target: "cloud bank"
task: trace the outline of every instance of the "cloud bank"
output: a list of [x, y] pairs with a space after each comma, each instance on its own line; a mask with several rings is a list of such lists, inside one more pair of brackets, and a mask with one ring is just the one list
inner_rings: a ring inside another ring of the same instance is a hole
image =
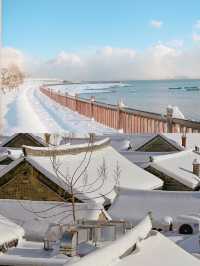
[[151, 20], [150, 24], [151, 26], [151, 27], [159, 29], [160, 28], [163, 26], [163, 22], [159, 20]]
[[3, 48], [2, 50], [3, 66], [13, 63], [16, 64], [32, 77], [39, 78], [56, 78], [74, 81], [87, 80], [118, 80], [141, 79], [162, 79], [185, 78], [200, 78], [200, 69], [199, 65], [200, 59], [200, 45], [195, 45], [189, 49], [184, 49], [182, 41], [174, 40], [166, 44], [158, 43], [147, 49], [142, 52], [139, 52], [133, 49], [117, 48], [108, 46], [92, 51], [91, 50], [86, 53], [70, 53], [66, 51], [61, 51], [56, 57], [46, 61], [39, 60], [23, 54], [22, 52], [13, 48]]

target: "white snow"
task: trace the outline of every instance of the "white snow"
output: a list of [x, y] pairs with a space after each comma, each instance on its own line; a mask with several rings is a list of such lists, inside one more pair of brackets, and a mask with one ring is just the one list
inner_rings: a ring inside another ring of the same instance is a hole
[[120, 256], [125, 255], [123, 254], [137, 243], [141, 241], [146, 241], [145, 239], [148, 235], [151, 230], [152, 226], [150, 217], [146, 216], [136, 227], [126, 234], [110, 244], [104, 247], [97, 250], [86, 256], [76, 263], [72, 264], [71, 263], [68, 265], [86, 266], [106, 266], [115, 265], [116, 261], [118, 261]]
[[9, 220], [5, 217], [0, 214], [0, 245], [3, 245], [4, 243], [8, 243], [16, 239], [21, 240], [22, 240], [23, 237], [25, 233], [22, 227]]
[[[200, 147], [200, 133], [186, 133], [186, 149], [194, 149], [195, 147], [196, 146]], [[169, 139], [171, 139], [171, 140], [176, 142], [177, 143], [179, 144], [177, 145], [182, 145], [182, 135], [184, 134], [178, 133], [164, 133], [163, 135]]]
[[158, 232], [152, 232], [150, 236], [146, 239], [140, 242], [136, 251], [136, 252], [126, 257], [119, 262], [112, 265], [121, 266], [131, 266], [135, 265], [140, 266], [145, 266], [149, 265], [156, 266], [190, 266], [199, 266], [199, 260], [194, 257], [178, 246], [170, 240]]
[[173, 113], [172, 117], [174, 118], [185, 119], [185, 117], [183, 113], [181, 111], [177, 106], [172, 106], [170, 105], [166, 108], [172, 109]]
[[[86, 174], [87, 180], [82, 176], [78, 181], [74, 187], [79, 191], [79, 187], [83, 187], [85, 183], [83, 182], [87, 181], [87, 186], [83, 190], [81, 194], [79, 194], [80, 198], [90, 199], [94, 198], [96, 202], [97, 201], [102, 201], [102, 197], [100, 197], [101, 194], [104, 195], [112, 201], [115, 197], [116, 193], [112, 190], [113, 186], [117, 186], [125, 188], [138, 189], [154, 189], [162, 187], [163, 181], [146, 171], [140, 168], [134, 164], [129, 161], [110, 146], [107, 146], [87, 154], [86, 159], [76, 173], [77, 178], [85, 168], [91, 155], [91, 160], [87, 168]], [[65, 179], [59, 180], [55, 175], [55, 171], [53, 170], [51, 161], [49, 157], [29, 156], [25, 159], [38, 169], [45, 174], [55, 182], [62, 186], [66, 189], [67, 185]], [[61, 155], [56, 157], [60, 166], [59, 169], [65, 175], [67, 172], [70, 177], [84, 159], [86, 152], [82, 152], [74, 155], [72, 154]], [[102, 186], [102, 178], [98, 178], [99, 172], [102, 166], [105, 162], [105, 167], [107, 174]], [[120, 174], [119, 185], [115, 179], [116, 178], [115, 174], [117, 163], [120, 169]], [[73, 146], [75, 150], [76, 145]]]
[[[9, 222], [16, 225], [12, 228], [23, 228], [25, 232], [25, 238], [29, 240], [39, 241], [43, 241], [46, 232], [50, 224], [69, 224], [73, 222], [72, 213], [72, 208], [71, 204], [63, 202], [36, 201], [23, 200], [18, 200], [0, 199], [0, 213], [1, 214], [13, 222]], [[103, 209], [102, 205], [92, 205], [81, 203], [76, 203], [75, 208], [76, 212], [76, 220], [81, 219], [98, 220], [99, 216], [102, 212], [109, 218], [109, 215]], [[1, 231], [2, 225], [2, 219], [0, 215], [0, 239], [2, 239], [1, 236], [3, 229]], [[9, 225], [6, 219], [6, 227], [10, 226]], [[4, 232], [6, 233], [8, 230]]]
[[62, 266], [68, 261], [72, 261], [73, 259], [61, 254], [60, 255], [58, 250], [52, 251], [45, 251], [43, 248], [43, 243], [39, 242], [23, 241], [18, 247], [11, 249], [9, 249], [7, 253], [3, 254], [1, 254], [0, 259], [0, 265], [20, 266], [24, 265], [25, 266]]
[[200, 154], [197, 153], [192, 150], [187, 150], [176, 153], [165, 155], [155, 156], [153, 157], [153, 161], [150, 165], [157, 170], [178, 181], [188, 187], [194, 189], [199, 185], [200, 181], [200, 177], [196, 176], [193, 172], [193, 161], [196, 159], [200, 158]]
[[[68, 149], [69, 153], [56, 156], [56, 161], [59, 166], [59, 170], [62, 174], [58, 177], [53, 168], [52, 159], [48, 156], [36, 156], [26, 155], [25, 160], [26, 160], [37, 169], [55, 183], [67, 190], [67, 183], [63, 175], [72, 177], [73, 174], [78, 167], [74, 179], [81, 175], [74, 186], [77, 191], [79, 198], [83, 198], [83, 200], [94, 199], [95, 201], [104, 201], [101, 195], [103, 195], [112, 201], [115, 197], [116, 193], [113, 189], [114, 186], [125, 188], [138, 189], [152, 189], [161, 188], [163, 184], [163, 181], [132, 163], [110, 146], [99, 146], [102, 144], [106, 143], [108, 139], [104, 139], [94, 144], [95, 150], [87, 153], [81, 149], [82, 152], [78, 152], [81, 147], [87, 148], [88, 144], [71, 145]], [[0, 176], [2, 176], [24, 160], [25, 158], [20, 158], [14, 161], [0, 171]], [[104, 178], [99, 176], [103, 166], [106, 172]], [[117, 183], [116, 179], [116, 168], [118, 164], [118, 168], [119, 179]]]
[[4, 122], [3, 134], [10, 135], [17, 132], [25, 132], [40, 133], [51, 132], [55, 133], [64, 132], [82, 132], [82, 134], [90, 132], [102, 133], [103, 132], [114, 132], [114, 130], [106, 127], [94, 121], [89, 118], [82, 116], [68, 109], [57, 104], [39, 91], [39, 88], [42, 83], [41, 81], [27, 80], [17, 91], [9, 92], [2, 97], [3, 105], [2, 110]]
[[184, 220], [183, 214], [189, 216], [189, 220], [191, 221], [193, 216], [198, 219], [200, 212], [200, 192], [189, 192], [167, 191], [162, 191], [154, 190], [156, 191], [138, 190], [120, 189], [119, 194], [108, 211], [112, 219], [124, 219], [131, 222], [135, 224], [148, 212], [152, 212], [154, 226], [166, 225], [165, 219], [167, 216], [172, 218], [174, 224]]

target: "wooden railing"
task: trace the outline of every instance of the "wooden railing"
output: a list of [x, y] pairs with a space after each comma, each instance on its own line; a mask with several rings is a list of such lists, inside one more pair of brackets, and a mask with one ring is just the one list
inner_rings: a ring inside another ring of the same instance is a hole
[[107, 104], [95, 101], [95, 98], [93, 97], [89, 100], [78, 97], [78, 95], [72, 96], [67, 93], [63, 94], [54, 91], [45, 86], [40, 88], [41, 92], [56, 102], [80, 114], [95, 120], [96, 121], [111, 128], [121, 130], [125, 133], [182, 133], [193, 132], [197, 133], [200, 132], [200, 122], [189, 120], [173, 118], [173, 111], [169, 107], [167, 110], [166, 115], [143, 111], [130, 108], [121, 107], [120, 105], [115, 105]]

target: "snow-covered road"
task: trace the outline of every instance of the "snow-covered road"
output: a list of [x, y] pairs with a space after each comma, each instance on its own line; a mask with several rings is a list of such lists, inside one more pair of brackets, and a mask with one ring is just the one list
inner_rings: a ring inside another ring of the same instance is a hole
[[39, 87], [41, 83], [37, 81], [32, 81], [28, 80], [17, 91], [5, 93], [2, 97], [2, 104], [4, 124], [3, 131], [2, 133], [6, 135], [12, 134], [18, 132], [25, 132], [40, 133], [49, 132], [54, 133], [73, 132], [81, 135], [90, 132], [94, 132], [100, 134], [104, 133], [109, 133], [114, 132], [114, 130], [106, 127], [86, 117], [80, 115], [68, 109], [57, 104], [44, 95], [39, 91]]

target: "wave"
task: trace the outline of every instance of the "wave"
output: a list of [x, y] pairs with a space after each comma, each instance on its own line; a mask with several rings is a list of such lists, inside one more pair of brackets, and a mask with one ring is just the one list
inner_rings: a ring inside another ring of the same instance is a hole
[[184, 88], [180, 87], [171, 87], [167, 89], [171, 90], [182, 90]]

